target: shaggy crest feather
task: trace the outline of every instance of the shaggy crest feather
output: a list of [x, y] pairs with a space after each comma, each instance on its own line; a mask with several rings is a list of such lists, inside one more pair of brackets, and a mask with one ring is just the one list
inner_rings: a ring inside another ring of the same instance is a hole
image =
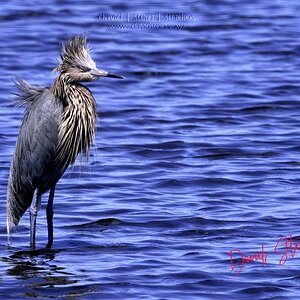
[[65, 46], [63, 43], [60, 55], [61, 59], [61, 63], [54, 69], [62, 73], [66, 72], [69, 67], [72, 66], [76, 66], [82, 64], [82, 63], [91, 64], [95, 66], [95, 64], [90, 55], [90, 50], [87, 45], [86, 42], [86, 36], [84, 35], [78, 35], [74, 37], [71, 37]]

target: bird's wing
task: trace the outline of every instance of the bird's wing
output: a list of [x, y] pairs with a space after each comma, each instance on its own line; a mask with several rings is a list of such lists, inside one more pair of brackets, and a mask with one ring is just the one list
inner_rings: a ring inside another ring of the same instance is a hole
[[45, 88], [42, 92], [36, 93], [29, 103], [19, 132], [10, 172], [7, 203], [7, 213], [8, 221], [17, 224], [24, 213], [30, 205], [33, 197], [34, 190], [45, 186], [46, 177], [51, 173], [51, 168], [55, 159], [56, 148], [57, 144], [59, 123], [63, 109], [61, 102], [55, 100], [53, 95], [49, 89]]

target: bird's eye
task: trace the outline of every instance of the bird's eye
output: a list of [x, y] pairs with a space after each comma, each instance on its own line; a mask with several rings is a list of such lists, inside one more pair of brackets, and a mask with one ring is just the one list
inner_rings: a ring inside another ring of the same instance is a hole
[[79, 68], [81, 72], [87, 72], [91, 70], [89, 69], [91, 68], [85, 67], [80, 66]]

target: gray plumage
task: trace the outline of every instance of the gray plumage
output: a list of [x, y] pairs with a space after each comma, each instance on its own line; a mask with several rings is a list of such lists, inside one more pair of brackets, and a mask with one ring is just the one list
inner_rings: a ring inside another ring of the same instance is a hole
[[94, 138], [96, 122], [96, 104], [93, 96], [89, 89], [79, 82], [93, 81], [103, 77], [124, 78], [121, 76], [98, 70], [95, 63], [92, 59], [87, 48], [85, 36], [81, 35], [70, 38], [66, 45], [62, 47], [60, 65], [55, 69], [60, 73], [51, 87], [45, 87], [32, 86], [19, 78], [17, 84], [20, 100], [26, 103], [27, 107], [20, 129], [15, 148], [8, 182], [7, 205], [7, 229], [9, 237], [13, 226], [18, 224], [25, 211], [30, 207], [31, 246], [35, 247], [35, 236], [36, 218], [41, 202], [41, 195], [50, 190], [47, 210], [48, 232], [48, 247], [52, 247], [53, 237], [53, 202], [55, 185], [70, 164], [74, 164], [77, 154], [89, 156], [89, 150]]

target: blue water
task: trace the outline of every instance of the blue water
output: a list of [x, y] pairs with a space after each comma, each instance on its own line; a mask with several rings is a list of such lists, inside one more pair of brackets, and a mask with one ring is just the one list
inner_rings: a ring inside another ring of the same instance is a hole
[[[95, 1], [82, 2], [49, 0], [41, 1], [3, 1], [0, 13], [0, 108], [0, 299], [9, 299], [295, 299], [300, 291], [300, 245], [298, 240], [300, 233], [300, 100], [300, 2], [295, 0], [283, 1], [236, 0], [143, 2]], [[12, 154], [24, 108], [15, 105], [12, 93], [17, 92], [12, 80], [18, 75], [33, 84], [50, 85], [56, 75], [50, 71], [57, 65], [59, 45], [71, 35], [86, 32], [98, 67], [126, 76], [126, 80], [103, 79], [88, 85], [97, 100], [99, 117], [96, 139], [90, 163], [70, 167], [56, 188], [53, 250], [44, 249], [47, 242], [45, 210], [47, 199], [45, 194], [38, 220], [37, 249], [31, 252], [29, 245], [29, 217], [25, 215], [13, 236], [12, 246], [7, 248], [5, 222], [6, 185]], [[255, 261], [242, 264], [241, 251], [244, 257], [256, 253]]]

